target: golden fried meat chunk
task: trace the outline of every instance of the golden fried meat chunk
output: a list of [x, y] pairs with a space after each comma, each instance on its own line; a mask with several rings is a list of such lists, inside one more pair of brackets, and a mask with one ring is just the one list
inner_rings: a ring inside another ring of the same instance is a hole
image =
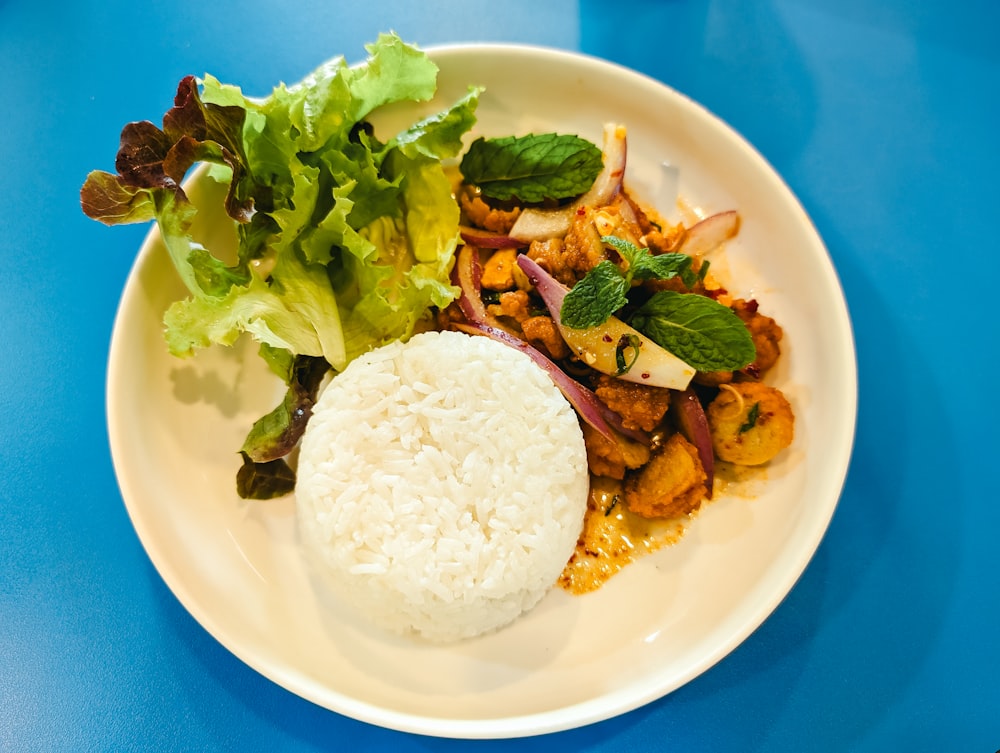
[[537, 263], [557, 280], [570, 287], [578, 280], [574, 270], [567, 265], [567, 258], [563, 253], [563, 242], [561, 238], [554, 238], [542, 241], [532, 241], [526, 255]]
[[622, 417], [623, 424], [626, 428], [652, 432], [661, 422], [669, 407], [670, 401], [670, 391], [664, 388], [624, 381], [607, 375], [601, 375], [594, 390], [598, 398], [609, 408]]
[[508, 317], [518, 322], [522, 322], [530, 316], [530, 299], [528, 293], [522, 290], [501, 292], [498, 303], [487, 306], [488, 312], [494, 316], [501, 317]]
[[558, 360], [568, 357], [571, 352], [564, 340], [556, 324], [550, 316], [545, 315], [529, 316], [520, 322], [522, 332], [529, 343], [544, 350], [551, 358]]
[[746, 325], [752, 337], [757, 353], [754, 363], [761, 375], [774, 365], [780, 354], [780, 344], [783, 334], [783, 330], [774, 319], [759, 313], [756, 300], [735, 299], [732, 304], [732, 309]]
[[624, 486], [624, 499], [631, 511], [644, 517], [671, 518], [681, 517], [697, 510], [705, 497], [707, 476], [698, 455], [696, 448], [679, 433], [675, 433], [651, 455], [649, 462], [636, 472], [628, 474]]
[[520, 208], [515, 208], [508, 210], [492, 206], [482, 199], [477, 190], [469, 186], [464, 186], [459, 192], [459, 200], [461, 208], [470, 223], [475, 226], [493, 232], [504, 234], [508, 233], [513, 226], [520, 213]]
[[618, 443], [610, 440], [586, 423], [581, 424], [585, 443], [590, 471], [593, 475], [622, 480], [628, 469], [637, 468], [648, 462], [650, 455], [649, 447], [623, 438]]

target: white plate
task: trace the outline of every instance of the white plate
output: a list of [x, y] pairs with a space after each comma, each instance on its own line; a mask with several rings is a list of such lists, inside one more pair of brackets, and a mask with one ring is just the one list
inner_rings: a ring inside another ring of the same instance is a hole
[[[727, 126], [684, 96], [635, 72], [580, 55], [531, 47], [475, 45], [430, 50], [441, 69], [439, 100], [420, 109], [428, 113], [462, 95], [469, 84], [485, 84], [477, 131], [497, 135], [553, 130], [580, 134], [599, 143], [603, 122], [617, 119], [629, 128], [629, 183], [640, 196], [657, 197], [664, 161], [680, 167], [680, 192], [703, 213], [738, 208], [744, 221], [738, 241], [728, 245], [723, 270], [735, 280], [734, 293], [761, 298], [762, 309], [785, 326], [784, 355], [771, 379], [787, 391], [797, 416], [795, 443], [766, 474], [738, 495], [724, 494], [702, 511], [679, 543], [632, 566], [594, 594], [575, 597], [556, 589], [531, 613], [497, 634], [451, 647], [430, 647], [373, 632], [321, 600], [307, 576], [297, 542], [292, 497], [270, 502], [243, 502], [234, 491], [237, 451], [251, 422], [275, 405], [282, 388], [264, 371], [252, 345], [206, 351], [191, 361], [169, 357], [161, 335], [161, 314], [182, 291], [154, 230], [143, 245], [123, 294], [111, 344], [107, 393], [110, 440], [121, 490], [137, 533], [162, 578], [201, 625], [244, 662], [286, 689], [336, 712], [386, 727], [430, 735], [476, 738], [523, 736], [572, 728], [621, 714], [669, 693], [724, 658], [767, 617], [793, 586], [815, 551], [835, 509], [851, 453], [856, 409], [855, 354], [845, 302], [825, 248], [797, 200], [764, 160]], [[387, 114], [386, 120], [414, 116], [412, 108]]]

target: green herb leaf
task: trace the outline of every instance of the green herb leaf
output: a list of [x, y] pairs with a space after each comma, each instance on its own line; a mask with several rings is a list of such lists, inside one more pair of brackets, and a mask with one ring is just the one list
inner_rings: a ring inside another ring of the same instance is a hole
[[748, 412], [745, 422], [739, 427], [738, 432], [740, 434], [744, 433], [754, 428], [759, 417], [760, 405], [759, 401], [753, 404]]
[[628, 372], [639, 356], [640, 350], [640, 338], [634, 334], [623, 335], [616, 346], [616, 360], [617, 372], [614, 376], [619, 376]]
[[560, 320], [563, 325], [576, 329], [585, 329], [601, 325], [616, 311], [627, 303], [627, 292], [630, 284], [615, 264], [608, 260], [604, 260], [588, 272], [565, 296], [560, 315]]
[[731, 309], [705, 296], [667, 291], [661, 291], [650, 298], [631, 318], [631, 325], [699, 371], [734, 370], [744, 367], [756, 358], [756, 350], [749, 332], [745, 325]]
[[466, 181], [479, 187], [484, 195], [499, 200], [517, 199], [530, 203], [540, 202], [546, 199], [561, 199], [580, 195], [590, 188], [603, 167], [602, 152], [596, 145], [576, 135], [547, 134], [487, 139], [481, 137], [471, 144], [460, 165], [461, 172]]
[[559, 319], [563, 325], [578, 329], [584, 329], [601, 325], [615, 312], [627, 303], [627, 294], [631, 288], [633, 279], [667, 279], [679, 275], [688, 287], [693, 287], [698, 277], [692, 270], [692, 259], [687, 255], [676, 253], [653, 255], [649, 250], [617, 236], [602, 236], [601, 240], [616, 250], [625, 262], [625, 271], [609, 260], [604, 260], [589, 271], [566, 295]]
[[632, 279], [644, 280], [653, 279], [665, 280], [679, 275], [687, 287], [693, 287], [699, 277], [692, 271], [692, 258], [686, 254], [676, 253], [669, 253], [654, 255], [646, 248], [641, 247], [627, 240], [614, 236], [602, 236], [602, 242], [614, 248], [626, 262], [628, 267], [626, 275], [630, 283]]

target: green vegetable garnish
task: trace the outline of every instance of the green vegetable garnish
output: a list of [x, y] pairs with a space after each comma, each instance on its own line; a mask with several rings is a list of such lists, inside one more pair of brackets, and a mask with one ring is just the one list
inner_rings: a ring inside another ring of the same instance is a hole
[[236, 480], [237, 490], [241, 497], [247, 499], [270, 499], [286, 495], [294, 490], [296, 477], [289, 465], [282, 459], [265, 462], [253, 462], [245, 453], [242, 454], [243, 464], [238, 471]]
[[585, 277], [575, 284], [564, 298], [560, 315], [560, 323], [575, 329], [585, 329], [601, 325], [616, 311], [628, 303], [626, 294], [630, 286], [628, 279], [614, 263], [605, 259], [588, 271]]
[[678, 275], [689, 288], [697, 282], [697, 276], [692, 270], [692, 258], [686, 255], [677, 253], [654, 255], [647, 250], [617, 236], [603, 236], [601, 240], [616, 250], [625, 262], [625, 270], [610, 260], [602, 261], [589, 271], [580, 281], [576, 283], [564, 299], [560, 319], [564, 325], [577, 329], [585, 329], [603, 324], [614, 313], [626, 305], [633, 280], [668, 279]]
[[[732, 310], [707, 297], [697, 294], [663, 291], [655, 294], [632, 315], [629, 324], [692, 367], [700, 371], [733, 370], [744, 367], [756, 358], [756, 350], [746, 326]], [[624, 269], [610, 260], [604, 260], [591, 269], [564, 297], [560, 317], [562, 324], [577, 329], [597, 328], [626, 305], [633, 280], [668, 279], [677, 275], [689, 289], [703, 276], [705, 263], [697, 274], [692, 270], [692, 257], [677, 253], [654, 255], [647, 250], [617, 236], [603, 236], [602, 241], [615, 249], [624, 260]]]
[[[459, 211], [441, 161], [459, 155], [463, 136], [474, 123], [480, 89], [473, 88], [450, 108], [423, 119], [381, 143], [367, 120], [381, 107], [392, 103], [429, 100], [435, 94], [438, 68], [428, 57], [393, 34], [383, 34], [370, 46], [367, 64], [351, 68], [342, 57], [326, 63], [294, 87], [279, 86], [264, 100], [252, 100], [212, 77], [183, 79], [161, 128], [144, 121], [124, 128], [114, 174], [92, 171], [80, 192], [85, 214], [110, 225], [156, 220], [172, 261], [189, 295], [171, 305], [164, 317], [166, 341], [171, 353], [183, 357], [212, 344], [231, 345], [245, 332], [265, 346], [265, 360], [280, 374], [296, 356], [320, 358], [339, 372], [358, 354], [396, 339], [407, 338], [432, 306], [445, 307], [457, 295], [448, 278], [458, 240]], [[197, 210], [180, 185], [187, 172], [197, 161], [210, 163], [210, 176], [226, 187], [225, 206], [239, 240], [235, 262], [216, 249], [202, 247], [189, 234]], [[280, 436], [295, 413], [285, 402], [268, 418], [266, 436]], [[261, 438], [256, 430], [247, 443], [256, 448]]]
[[477, 186], [485, 196], [500, 200], [516, 199], [529, 203], [541, 202], [547, 199], [557, 200], [580, 195], [590, 188], [603, 167], [602, 152], [596, 145], [576, 135], [549, 134], [514, 136], [494, 139], [478, 138], [470, 146], [460, 164], [460, 171], [467, 182]]
[[746, 325], [731, 309], [705, 296], [667, 291], [662, 291], [655, 294], [635, 312], [631, 319], [631, 324], [651, 339], [699, 371], [734, 370], [742, 368], [756, 358], [756, 349]]
[[748, 412], [745, 422], [739, 427], [738, 432], [740, 434], [744, 433], [754, 428], [759, 417], [760, 405], [759, 401], [753, 404]]
[[622, 336], [617, 344], [615, 353], [617, 372], [614, 376], [619, 376], [628, 372], [638, 358], [640, 351], [640, 338], [634, 334]]

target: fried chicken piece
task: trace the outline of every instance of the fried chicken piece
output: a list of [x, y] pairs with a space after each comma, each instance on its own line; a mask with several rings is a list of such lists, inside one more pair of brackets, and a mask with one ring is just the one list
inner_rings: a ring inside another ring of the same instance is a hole
[[643, 235], [643, 239], [647, 248], [649, 248], [653, 254], [659, 254], [675, 252], [678, 248], [683, 240], [686, 232], [682, 224], [676, 225], [666, 225], [659, 229], [655, 228], [650, 230]]
[[510, 231], [521, 211], [519, 206], [509, 210], [492, 206], [482, 199], [477, 190], [470, 186], [463, 186], [459, 193], [459, 203], [470, 224], [496, 233], [505, 234]]
[[605, 375], [601, 375], [594, 390], [599, 399], [609, 408], [621, 416], [625, 427], [631, 429], [639, 429], [646, 432], [652, 432], [661, 422], [669, 407], [670, 399], [670, 390], [663, 388], [630, 382]]
[[531, 316], [520, 321], [523, 334], [529, 343], [544, 350], [551, 358], [558, 360], [568, 357], [571, 352], [559, 331], [558, 327], [550, 316], [544, 315]]
[[679, 433], [675, 433], [652, 454], [649, 461], [636, 472], [628, 474], [624, 486], [624, 499], [631, 511], [644, 517], [674, 518], [686, 515], [697, 510], [706, 494], [706, 474], [695, 447]]
[[775, 364], [780, 354], [780, 344], [783, 334], [783, 330], [774, 319], [759, 313], [756, 300], [735, 299], [732, 304], [732, 309], [746, 325], [752, 337], [757, 353], [754, 363], [761, 375]]
[[570, 287], [578, 280], [574, 270], [567, 265], [567, 259], [563, 253], [563, 242], [561, 238], [554, 238], [542, 241], [531, 241], [526, 255], [537, 263], [557, 280]]
[[635, 228], [629, 229], [619, 213], [619, 207], [614, 204], [600, 208], [580, 207], [573, 216], [569, 229], [563, 239], [551, 239], [544, 241], [532, 241], [526, 254], [559, 281], [570, 287], [585, 276], [588, 271], [609, 256], [600, 237], [607, 234], [635, 235]]
[[[573, 272], [574, 282], [582, 278], [589, 270], [608, 257], [601, 239], [602, 234], [595, 225], [595, 214], [597, 210], [585, 207], [578, 210], [564, 239], [562, 249], [564, 266]], [[602, 213], [610, 208], [601, 208]]]
[[591, 474], [620, 480], [625, 477], [626, 470], [643, 466], [650, 458], [650, 449], [644, 445], [624, 438], [618, 442], [613, 442], [585, 423], [581, 423]]
[[508, 317], [520, 323], [530, 316], [530, 298], [527, 292], [520, 290], [501, 292], [498, 303], [487, 306], [488, 312], [494, 316], [501, 317]]

